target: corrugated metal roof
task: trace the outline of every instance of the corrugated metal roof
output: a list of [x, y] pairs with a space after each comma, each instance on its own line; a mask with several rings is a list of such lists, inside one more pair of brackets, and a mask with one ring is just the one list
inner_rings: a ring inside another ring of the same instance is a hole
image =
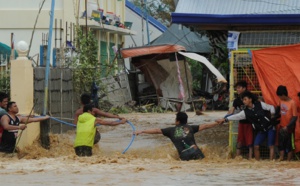
[[188, 52], [205, 53], [209, 53], [211, 52], [211, 48], [209, 40], [205, 35], [200, 35], [199, 33], [193, 32], [188, 28], [182, 25], [182, 29], [179, 28], [179, 24], [173, 24], [168, 28], [169, 29], [150, 44], [153, 45], [157, 45], [174, 44], [184, 46]]
[[176, 13], [202, 14], [261, 14], [300, 14], [300, 0], [180, 0], [176, 8]]

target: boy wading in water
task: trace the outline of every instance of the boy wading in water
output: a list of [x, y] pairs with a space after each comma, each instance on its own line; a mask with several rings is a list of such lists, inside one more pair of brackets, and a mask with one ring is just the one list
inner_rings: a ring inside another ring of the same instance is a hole
[[180, 159], [186, 161], [190, 160], [201, 159], [205, 157], [202, 152], [198, 147], [195, 141], [194, 134], [200, 131], [217, 126], [220, 123], [214, 122], [209, 124], [195, 125], [188, 125], [187, 122], [188, 117], [186, 113], [182, 112], [178, 112], [176, 115], [175, 124], [177, 126], [162, 129], [156, 128], [158, 129], [152, 129], [137, 131], [135, 133], [136, 135], [143, 134], [162, 134], [170, 139], [176, 148], [178, 152]]
[[94, 144], [94, 140], [96, 132], [96, 124], [106, 125], [113, 126], [126, 123], [126, 119], [124, 119], [117, 121], [106, 121], [100, 118], [97, 118], [93, 115], [95, 115], [93, 107], [91, 104], [88, 104], [83, 107], [83, 114], [81, 114], [78, 118], [77, 126], [76, 131], [76, 136], [74, 144], [74, 147], [76, 155], [81, 156], [91, 156], [92, 154], [92, 148]]

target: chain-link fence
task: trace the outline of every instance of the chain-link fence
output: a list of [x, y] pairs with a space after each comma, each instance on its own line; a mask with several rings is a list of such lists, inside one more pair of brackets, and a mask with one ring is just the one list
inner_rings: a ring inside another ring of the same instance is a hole
[[[252, 64], [251, 54], [250, 50], [254, 50], [262, 48], [286, 45], [300, 43], [300, 30], [251, 30], [247, 31], [242, 31], [240, 35], [239, 42], [239, 51], [232, 51], [230, 56], [230, 102], [232, 103], [234, 99], [236, 93], [234, 89], [234, 84], [241, 80], [245, 80], [248, 85], [248, 90], [257, 95], [262, 102], [263, 100], [261, 89], [257, 77]], [[234, 121], [235, 122], [230, 122], [229, 129], [229, 144], [231, 147], [233, 154], [236, 150], [236, 146], [238, 131], [238, 122]], [[269, 150], [265, 140], [265, 142], [260, 148], [262, 158], [269, 158]], [[246, 156], [248, 147], [246, 148], [243, 154], [245, 158]]]

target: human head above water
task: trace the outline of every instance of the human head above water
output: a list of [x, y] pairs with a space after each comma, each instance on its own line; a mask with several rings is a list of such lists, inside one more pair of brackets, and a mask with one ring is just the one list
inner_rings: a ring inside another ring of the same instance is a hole
[[258, 100], [257, 99], [256, 95], [255, 95], [249, 91], [245, 91], [245, 92], [241, 94], [241, 98], [243, 99], [243, 103], [247, 106], [249, 106], [250, 103], [254, 103]]
[[84, 112], [92, 112], [93, 108], [93, 105], [91, 104], [86, 104], [85, 106], [84, 104], [83, 111]]
[[247, 82], [244, 80], [240, 80], [242, 81], [238, 81], [235, 85], [235, 87], [238, 87], [239, 86], [247, 89]]
[[80, 100], [81, 98], [81, 103], [84, 105], [90, 104], [91, 102], [91, 96], [89, 94], [85, 93], [81, 95]]
[[176, 115], [176, 121], [179, 121], [180, 124], [187, 124], [188, 115], [184, 112], [178, 112]]
[[280, 85], [277, 87], [276, 95], [279, 96], [288, 96], [288, 92], [286, 86]]
[[235, 86], [236, 90], [239, 95], [245, 91], [247, 90], [247, 82], [243, 80], [239, 81], [235, 84]]
[[6, 109], [8, 102], [9, 98], [8, 94], [4, 93], [5, 92], [0, 92], [0, 107], [4, 108], [5, 109]]
[[9, 101], [11, 102], [8, 102], [7, 106], [7, 110], [8, 112], [12, 112], [16, 114], [20, 111], [19, 110], [16, 104], [17, 103], [13, 101]]
[[9, 97], [8, 94], [4, 93], [5, 92], [0, 92], [0, 102], [1, 102], [5, 99]]

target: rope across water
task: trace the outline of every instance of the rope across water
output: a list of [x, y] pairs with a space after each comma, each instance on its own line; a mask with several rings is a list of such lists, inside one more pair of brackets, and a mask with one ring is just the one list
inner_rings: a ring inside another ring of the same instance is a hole
[[[132, 136], [130, 141], [128, 145], [122, 153], [123, 154], [125, 154], [126, 150], [127, 152], [128, 150], [132, 144], [134, 140], [136, 135], [134, 133], [136, 130], [134, 125], [128, 120], [127, 119], [127, 123], [131, 126], [132, 130]], [[51, 116], [50, 119], [51, 119], [58, 122], [69, 126], [76, 127], [76, 125], [72, 123], [66, 122], [62, 120], [60, 120], [56, 118]], [[100, 124], [97, 124], [97, 126], [100, 126]]]

